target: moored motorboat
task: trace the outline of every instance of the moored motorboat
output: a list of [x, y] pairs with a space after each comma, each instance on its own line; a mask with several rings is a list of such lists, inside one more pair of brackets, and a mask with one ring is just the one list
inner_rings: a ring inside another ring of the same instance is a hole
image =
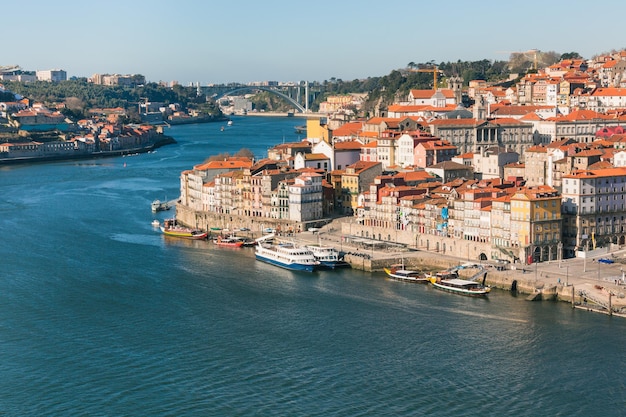
[[151, 209], [153, 212], [164, 211], [168, 210], [171, 208], [168, 202], [161, 202], [160, 200], [156, 199], [151, 204]]
[[443, 279], [440, 277], [435, 276], [430, 278], [430, 281], [435, 288], [454, 293], [471, 296], [486, 296], [491, 291], [490, 287], [482, 285], [480, 283], [473, 281], [456, 278]]
[[200, 239], [207, 239], [208, 233], [198, 229], [194, 229], [178, 225], [175, 219], [169, 219], [165, 220], [163, 226], [160, 226], [162, 233], [167, 236], [199, 240]]
[[271, 234], [256, 240], [257, 244], [255, 254], [256, 259], [267, 263], [291, 270], [312, 272], [319, 268], [320, 264], [315, 258], [312, 252], [305, 247], [301, 247], [293, 243], [273, 243], [267, 242], [275, 236]]

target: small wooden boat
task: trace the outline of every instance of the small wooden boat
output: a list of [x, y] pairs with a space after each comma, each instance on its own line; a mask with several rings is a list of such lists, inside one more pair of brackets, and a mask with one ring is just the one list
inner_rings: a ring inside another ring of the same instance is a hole
[[430, 278], [430, 281], [435, 288], [454, 293], [470, 296], [486, 296], [491, 291], [491, 287], [484, 286], [477, 282], [473, 281], [456, 278], [445, 279], [435, 276]]
[[393, 265], [389, 268], [384, 268], [385, 273], [391, 278], [404, 281], [419, 283], [429, 283], [429, 278], [425, 274], [419, 271], [410, 270], [404, 269], [403, 265]]
[[242, 247], [245, 241], [231, 237], [226, 237], [218, 236], [214, 241], [214, 243], [220, 246], [233, 247]]

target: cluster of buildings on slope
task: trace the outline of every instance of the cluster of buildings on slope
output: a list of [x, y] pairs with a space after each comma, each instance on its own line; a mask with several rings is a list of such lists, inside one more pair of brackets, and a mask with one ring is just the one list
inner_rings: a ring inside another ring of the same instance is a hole
[[[52, 82], [59, 82], [67, 80], [67, 72], [62, 69], [54, 69], [30, 71], [25, 71], [18, 65], [10, 65], [8, 66], [0, 66], [0, 80], [8, 81], [25, 82], [43, 81]], [[88, 81], [94, 84], [113, 86], [124, 86], [131, 87], [144, 84], [146, 81], [144, 76], [139, 74], [128, 74], [124, 75], [118, 74], [101, 74], [95, 73]]]
[[[116, 153], [151, 149], [155, 144], [163, 139], [161, 127], [124, 125], [120, 122], [125, 114], [124, 109], [91, 109], [90, 118], [74, 122], [67, 118], [57, 109], [51, 110], [39, 103], [32, 103], [28, 98], [16, 97], [14, 101], [0, 102], [0, 134], [6, 137], [5, 142], [0, 142], [0, 160], [7, 161], [30, 159], [67, 158], [84, 157], [98, 153]], [[43, 135], [49, 131], [60, 132], [59, 140], [29, 140], [28, 135]], [[0, 91], [4, 91], [1, 85]]]
[[[334, 213], [354, 216], [348, 234], [380, 241], [388, 241], [463, 256], [526, 262], [554, 260], [576, 255], [579, 251], [626, 243], [626, 209], [623, 184], [626, 180], [626, 139], [623, 128], [626, 113], [617, 98], [603, 102], [603, 112], [541, 102], [529, 78], [522, 79], [524, 94], [530, 93], [534, 101], [515, 104], [476, 82], [473, 86], [476, 102], [471, 110], [460, 107], [460, 84], [437, 90], [412, 90], [405, 101], [389, 106], [387, 112], [366, 120], [347, 122], [342, 116], [307, 120], [307, 140], [279, 145], [268, 151], [268, 158], [245, 167], [228, 167], [229, 161], [219, 161], [194, 167], [181, 176], [181, 203], [199, 213], [229, 214], [260, 223], [273, 221], [295, 231]], [[571, 92], [579, 95], [609, 88], [618, 97], [622, 87], [605, 86], [595, 87], [590, 82], [602, 74], [595, 64], [577, 66], [576, 72], [587, 71], [588, 82], [584, 89]], [[616, 54], [614, 60], [624, 60], [624, 54]], [[564, 79], [571, 74], [565, 70], [560, 76]], [[557, 69], [550, 69], [554, 78]]]

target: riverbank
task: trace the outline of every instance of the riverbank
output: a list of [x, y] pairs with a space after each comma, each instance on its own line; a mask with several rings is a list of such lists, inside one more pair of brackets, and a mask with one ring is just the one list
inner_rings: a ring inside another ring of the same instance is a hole
[[314, 232], [304, 232], [298, 235], [298, 239], [306, 243], [323, 243], [334, 246], [346, 253], [345, 260], [351, 264], [353, 268], [374, 273], [381, 273], [384, 267], [394, 264], [404, 263], [408, 269], [414, 269], [431, 272], [457, 267], [463, 264], [472, 263], [477, 266], [459, 270], [459, 275], [467, 278], [475, 274], [478, 268], [485, 268], [487, 273], [485, 283], [491, 287], [527, 295], [529, 300], [538, 301], [566, 301], [574, 308], [626, 317], [626, 287], [623, 277], [625, 268], [621, 262], [626, 262], [626, 250], [614, 253], [612, 257], [616, 260], [612, 265], [580, 259], [572, 259], [521, 266], [515, 265], [508, 265], [500, 270], [490, 263], [481, 264], [479, 260], [468, 260], [450, 256], [435, 252], [384, 245], [364, 245], [352, 239], [347, 239], [342, 230], [342, 223], [348, 219], [336, 219]]
[[257, 117], [285, 117], [306, 118], [320, 118], [327, 117], [327, 114], [308, 112], [310, 113], [302, 113], [280, 112], [249, 112], [245, 115], [237, 116], [240, 117], [244, 117], [248, 116]]
[[26, 164], [31, 163], [54, 162], [71, 160], [97, 159], [121, 156], [138, 154], [150, 152], [167, 145], [177, 143], [175, 139], [169, 136], [164, 135], [150, 145], [138, 148], [120, 149], [120, 150], [75, 154], [68, 154], [50, 155], [27, 157], [4, 158], [0, 158], [0, 165]]

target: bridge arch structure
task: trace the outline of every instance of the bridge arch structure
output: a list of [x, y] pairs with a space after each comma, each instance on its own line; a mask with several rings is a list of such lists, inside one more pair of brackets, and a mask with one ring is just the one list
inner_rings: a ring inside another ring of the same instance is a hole
[[245, 86], [243, 87], [239, 87], [217, 95], [213, 98], [217, 101], [221, 98], [227, 96], [237, 93], [245, 91], [249, 91], [260, 90], [265, 91], [278, 96], [289, 102], [291, 104], [301, 113], [304, 113], [308, 110], [297, 101], [287, 95], [275, 90], [270, 87], [258, 86]]

